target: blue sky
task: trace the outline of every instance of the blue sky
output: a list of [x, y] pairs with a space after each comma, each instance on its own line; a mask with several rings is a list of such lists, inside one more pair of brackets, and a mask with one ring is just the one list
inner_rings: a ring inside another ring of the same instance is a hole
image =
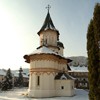
[[91, 18], [93, 17], [93, 14], [95, 3], [99, 2], [100, 4], [100, 0], [0, 0], [0, 48], [0, 68], [3, 68], [8, 69], [9, 67], [12, 69], [19, 69], [20, 66], [24, 67], [28, 67], [30, 65], [25, 63], [24, 62], [23, 55], [33, 52], [39, 45], [39, 37], [37, 34], [37, 33], [40, 29], [42, 26], [46, 16], [47, 12], [48, 11], [44, 8], [49, 4], [51, 5], [50, 14], [54, 24], [57, 29], [59, 30], [60, 34], [60, 41], [64, 43], [65, 48], [64, 52], [64, 56], [68, 57], [73, 56], [87, 56], [86, 45], [86, 40], [87, 28]]

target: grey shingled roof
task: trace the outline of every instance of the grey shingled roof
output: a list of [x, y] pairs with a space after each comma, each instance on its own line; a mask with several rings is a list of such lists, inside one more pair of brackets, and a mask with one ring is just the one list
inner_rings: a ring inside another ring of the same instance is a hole
[[68, 79], [73, 80], [73, 77], [64, 72], [60, 72], [55, 76], [55, 80], [61, 80], [62, 79], [67, 80]]
[[40, 32], [45, 30], [49, 29], [57, 31], [58, 35], [59, 33], [57, 29], [56, 29], [50, 16], [49, 10], [48, 12], [43, 25], [39, 32], [38, 31], [38, 35], [40, 35]]

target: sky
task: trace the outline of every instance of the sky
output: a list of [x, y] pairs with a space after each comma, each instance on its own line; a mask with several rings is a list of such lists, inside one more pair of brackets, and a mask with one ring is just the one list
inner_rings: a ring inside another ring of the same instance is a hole
[[0, 0], [0, 69], [5, 68], [3, 69], [7, 69], [10, 68], [11, 70], [15, 69], [19, 69], [20, 67], [25, 68], [29, 68], [30, 65], [24, 62], [23, 56], [26, 54], [29, 54], [33, 52], [38, 46], [39, 48], [39, 37], [37, 33], [41, 28], [44, 22], [47, 12], [46, 6], [49, 4], [51, 6], [50, 10], [50, 14], [53, 22], [57, 30], [58, 29], [60, 33], [60, 41], [63, 42], [65, 48], [64, 51], [64, 56], [68, 57], [73, 56], [87, 56], [86, 44], [87, 40], [86, 38], [88, 25], [93, 16], [94, 7], [97, 2], [99, 2], [100, 4], [100, 0]]

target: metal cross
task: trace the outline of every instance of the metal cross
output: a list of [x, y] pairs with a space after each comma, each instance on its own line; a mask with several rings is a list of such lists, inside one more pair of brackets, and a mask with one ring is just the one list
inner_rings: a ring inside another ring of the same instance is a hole
[[51, 7], [48, 3], [48, 6], [46, 8], [48, 11], [49, 13], [49, 10]]

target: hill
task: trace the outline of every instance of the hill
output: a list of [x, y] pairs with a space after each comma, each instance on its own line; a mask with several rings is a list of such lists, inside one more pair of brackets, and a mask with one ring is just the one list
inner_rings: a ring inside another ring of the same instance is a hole
[[69, 66], [86, 66], [87, 68], [87, 57], [81, 56], [74, 56], [72, 57], [67, 57], [72, 60], [73, 60], [70, 64], [69, 62]]

